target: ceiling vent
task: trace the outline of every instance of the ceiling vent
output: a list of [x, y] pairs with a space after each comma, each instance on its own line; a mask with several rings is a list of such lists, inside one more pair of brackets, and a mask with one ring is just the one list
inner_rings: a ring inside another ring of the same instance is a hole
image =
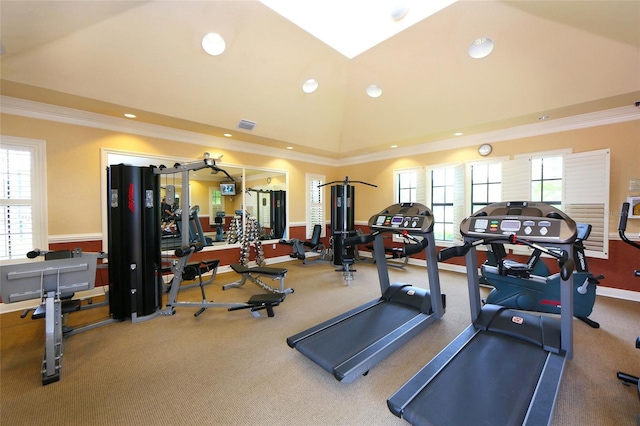
[[238, 128], [246, 130], [251, 131], [253, 130], [256, 124], [256, 122], [251, 121], [243, 119], [241, 119], [238, 125]]

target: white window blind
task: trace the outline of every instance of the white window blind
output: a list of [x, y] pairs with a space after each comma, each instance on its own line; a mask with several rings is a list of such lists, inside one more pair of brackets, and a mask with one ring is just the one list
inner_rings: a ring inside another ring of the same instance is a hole
[[465, 181], [466, 167], [462, 163], [454, 168], [454, 222], [453, 242], [457, 245], [462, 243], [462, 236], [459, 231], [460, 225], [464, 218], [468, 216], [467, 211], [468, 212], [465, 194]]
[[312, 237], [313, 229], [316, 224], [321, 225], [322, 231], [321, 235], [323, 238], [326, 234], [324, 215], [324, 193], [325, 187], [318, 187], [325, 183], [325, 175], [318, 175], [306, 174], [306, 207], [307, 211], [306, 218], [306, 238], [308, 239]]
[[531, 181], [530, 158], [517, 158], [513, 160], [507, 160], [502, 163], [502, 201], [526, 201], [530, 200], [531, 194]]
[[603, 258], [608, 258], [609, 210], [610, 151], [607, 149], [566, 155], [564, 170], [564, 192], [563, 209], [573, 220], [590, 224], [592, 228], [589, 238], [584, 242], [587, 256]]

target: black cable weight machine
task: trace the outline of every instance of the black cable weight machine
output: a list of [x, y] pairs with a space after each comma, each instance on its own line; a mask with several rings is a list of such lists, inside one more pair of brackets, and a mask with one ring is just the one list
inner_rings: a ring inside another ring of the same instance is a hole
[[[162, 306], [162, 293], [163, 287], [161, 270], [162, 260], [160, 231], [161, 227], [160, 196], [159, 175], [181, 174], [183, 184], [181, 198], [183, 210], [189, 211], [189, 172], [207, 168], [223, 172], [233, 181], [232, 177], [225, 171], [215, 166], [215, 160], [205, 153], [204, 159], [190, 163], [182, 164], [176, 163], [173, 167], [157, 166], [140, 167], [122, 164], [112, 165], [107, 169], [109, 207], [108, 212], [109, 278], [109, 297], [110, 313], [113, 319], [123, 320], [130, 317], [133, 322], [154, 318]], [[186, 247], [191, 246], [189, 227], [190, 214], [181, 214], [181, 246]]]
[[357, 234], [354, 224], [355, 188], [351, 183], [362, 184], [378, 188], [376, 185], [360, 181], [350, 181], [347, 175], [343, 181], [335, 181], [319, 185], [319, 188], [329, 185], [335, 185], [331, 187], [331, 229], [332, 251], [332, 265], [341, 267], [335, 271], [342, 272], [348, 285], [353, 279], [353, 274], [356, 270], [351, 268], [355, 260], [354, 246], [345, 247], [344, 240]]
[[162, 281], [159, 272], [161, 268], [160, 229], [160, 217], [159, 213], [160, 197], [159, 179], [151, 167], [140, 167], [120, 164], [111, 166], [107, 169], [109, 197], [108, 219], [109, 273], [109, 297], [110, 313], [113, 318], [123, 320], [130, 317], [134, 322], [138, 316], [147, 316], [155, 312], [162, 304]]
[[261, 208], [267, 204], [267, 199], [260, 197], [264, 194], [268, 194], [268, 206], [269, 234], [265, 235], [265, 239], [280, 239], [284, 237], [286, 226], [286, 191], [282, 190], [269, 190], [249, 188], [245, 192], [250, 195], [251, 192], [255, 192], [258, 197], [255, 214], [258, 222], [263, 228], [265, 225], [265, 218], [261, 213]]

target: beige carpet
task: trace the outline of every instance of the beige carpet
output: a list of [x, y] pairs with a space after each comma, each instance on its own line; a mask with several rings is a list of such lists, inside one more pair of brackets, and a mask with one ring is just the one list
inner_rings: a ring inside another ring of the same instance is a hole
[[[287, 337], [379, 296], [379, 289], [375, 267], [369, 264], [358, 264], [352, 287], [345, 286], [341, 275], [329, 263], [292, 261], [278, 265], [289, 269], [285, 284], [296, 289], [276, 311], [275, 318], [253, 318], [248, 311], [228, 312], [224, 309], [210, 309], [197, 318], [192, 315], [197, 309], [179, 308], [174, 316], [162, 316], [139, 323], [124, 322], [112, 324], [69, 337], [65, 341], [61, 381], [45, 386], [41, 385], [39, 370], [43, 351], [44, 321], [19, 318], [19, 312], [1, 315], [1, 425], [14, 425], [394, 425], [407, 424], [387, 410], [386, 399], [401, 386], [464, 328], [470, 322], [465, 278], [461, 274], [441, 272], [442, 287], [447, 296], [447, 309], [444, 317], [352, 384], [342, 383], [285, 343]], [[601, 323], [601, 329], [595, 330], [575, 320], [575, 357], [566, 367], [553, 420], [554, 425], [635, 425], [640, 403], [633, 388], [622, 386], [615, 377], [617, 369], [640, 375], [640, 352], [632, 346], [640, 330], [640, 307], [637, 303], [599, 297], [592, 318]], [[230, 273], [219, 275], [207, 289], [207, 298], [219, 301], [244, 301], [262, 290], [248, 282], [243, 288], [221, 291], [219, 286], [236, 280], [239, 276]], [[427, 287], [426, 273], [423, 267], [408, 266], [406, 270], [390, 269], [392, 280]], [[71, 315], [70, 323], [82, 324], [108, 315], [105, 307]], [[181, 298], [198, 301], [200, 297], [197, 289], [181, 291]]]

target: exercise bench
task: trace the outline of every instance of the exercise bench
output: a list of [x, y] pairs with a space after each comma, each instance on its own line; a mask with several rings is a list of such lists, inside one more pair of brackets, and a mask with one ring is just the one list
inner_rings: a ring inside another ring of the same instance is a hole
[[[233, 263], [229, 265], [235, 272], [242, 275], [241, 280], [233, 283], [227, 284], [222, 287], [225, 290], [242, 286], [248, 279], [265, 290], [277, 294], [285, 294], [295, 292], [292, 288], [284, 288], [284, 280], [288, 269], [281, 268], [265, 267], [250, 267], [237, 263]], [[274, 280], [279, 280], [279, 286], [277, 289], [270, 286], [259, 278], [263, 276], [267, 276]]]
[[257, 294], [252, 296], [248, 301], [246, 306], [237, 306], [228, 308], [228, 311], [232, 311], [244, 309], [249, 309], [252, 315], [256, 316], [255, 313], [260, 310], [266, 309], [268, 317], [274, 317], [274, 312], [273, 308], [285, 300], [285, 294], [281, 293], [266, 293], [264, 294]]
[[[199, 308], [193, 316], [197, 317], [209, 308], [225, 308], [229, 311], [248, 309], [254, 317], [260, 317], [259, 310], [267, 310], [268, 316], [273, 318], [274, 314], [273, 308], [285, 300], [285, 294], [280, 293], [254, 295], [245, 303], [230, 303], [209, 301], [206, 296], [204, 286], [216, 277], [219, 260], [202, 261], [198, 263], [189, 263], [190, 256], [203, 248], [202, 244], [195, 244], [190, 246], [181, 247], [175, 250], [175, 256], [179, 259], [172, 267], [174, 276], [170, 286], [166, 308], [160, 311], [160, 315], [175, 315], [175, 307], [186, 307]], [[181, 284], [185, 280], [196, 280], [201, 292], [202, 302], [190, 301], [178, 301], [178, 294], [181, 288], [188, 287]], [[212, 277], [205, 281], [201, 275], [212, 270]]]

